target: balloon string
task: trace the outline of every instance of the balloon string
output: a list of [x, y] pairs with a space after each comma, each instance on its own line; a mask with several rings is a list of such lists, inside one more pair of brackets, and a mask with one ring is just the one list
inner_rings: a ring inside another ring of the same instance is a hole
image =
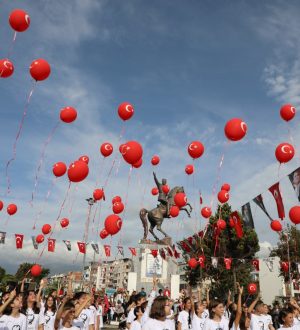
[[98, 211], [99, 207], [99, 204], [97, 204], [95, 210], [92, 221], [92, 234], [96, 233], [95, 232], [95, 223], [96, 215]]
[[[197, 218], [196, 205], [195, 188], [195, 173], [192, 173], [192, 187], [193, 193], [192, 191], [193, 199], [193, 204], [194, 210], [193, 208], [194, 218], [194, 232], [197, 233]], [[195, 166], [194, 167], [195, 169]]]
[[10, 176], [9, 178], [8, 170], [10, 165], [16, 158], [17, 143], [21, 134], [21, 133], [25, 118], [27, 114], [27, 113], [31, 98], [35, 88], [37, 82], [35, 80], [32, 87], [32, 88], [28, 96], [25, 106], [21, 121], [19, 125], [19, 128], [16, 136], [15, 141], [13, 145], [13, 155], [11, 159], [7, 162], [6, 166], [6, 170], [7, 188], [7, 194], [9, 194], [11, 189], [10, 190], [11, 185]]
[[4, 225], [6, 227], [8, 225], [8, 221], [10, 217], [8, 214]]
[[33, 207], [33, 203], [34, 195], [36, 191], [38, 183], [39, 174], [40, 172], [44, 161], [46, 149], [48, 145], [51, 141], [60, 123], [58, 122], [57, 122], [53, 129], [52, 129], [45, 142], [42, 150], [41, 155], [37, 169], [35, 176], [35, 181], [34, 188], [31, 195], [31, 199], [29, 203], [30, 203], [31, 207]]
[[43, 206], [36, 216], [33, 226], [33, 228], [31, 229], [35, 230], [36, 228], [37, 221], [39, 220], [42, 213], [45, 208], [45, 204], [46, 204], [52, 192], [53, 188], [54, 187], [56, 182], [58, 178], [56, 177], [52, 180], [51, 185], [48, 191], [47, 192], [46, 196], [44, 200]]
[[16, 39], [17, 35], [17, 31], [15, 31], [13, 37], [12, 41], [11, 42], [10, 47], [9, 49], [7, 58], [10, 59], [11, 54], [12, 54]]

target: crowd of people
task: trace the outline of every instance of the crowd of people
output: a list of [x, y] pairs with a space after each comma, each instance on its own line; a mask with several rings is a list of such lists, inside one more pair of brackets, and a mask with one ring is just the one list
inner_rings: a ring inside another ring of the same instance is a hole
[[55, 289], [44, 295], [47, 285], [47, 280], [42, 280], [38, 290], [24, 290], [24, 280], [18, 291], [15, 287], [9, 292], [2, 292], [0, 310], [0, 330], [43, 330], [64, 329], [100, 330], [107, 324], [114, 321], [114, 324], [118, 324], [120, 329], [137, 330], [237, 330], [290, 330], [300, 330], [300, 308], [296, 300], [292, 298], [283, 306], [275, 302], [273, 309], [263, 303], [258, 295], [251, 303], [247, 305], [247, 300], [243, 302], [243, 288], [238, 285], [237, 290], [236, 301], [232, 301], [230, 292], [226, 302], [217, 299], [211, 300], [208, 289], [205, 299], [202, 299], [202, 290], [198, 286], [197, 293], [183, 290], [179, 299], [175, 301], [171, 300], [169, 288], [157, 290], [157, 280], [153, 278], [153, 289], [148, 295], [142, 287], [141, 292], [134, 292], [130, 295], [124, 290], [117, 292], [111, 297], [95, 292], [72, 292], [72, 281], [70, 275], [65, 290], [58, 293]]

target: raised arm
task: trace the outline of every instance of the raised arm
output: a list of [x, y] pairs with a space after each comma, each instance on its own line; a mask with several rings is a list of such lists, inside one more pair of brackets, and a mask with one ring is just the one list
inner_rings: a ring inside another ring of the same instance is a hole
[[210, 301], [209, 295], [210, 289], [210, 288], [208, 288], [206, 294], [207, 307], [208, 305], [209, 307]]
[[198, 285], [197, 288], [198, 298], [198, 302], [201, 303], [202, 299], [202, 289], [200, 285]]
[[[231, 299], [231, 292], [229, 289], [228, 293], [226, 306], [227, 310], [232, 302]], [[238, 287], [239, 289], [239, 286], [237, 282]]]
[[238, 285], [238, 292], [239, 290], [238, 296], [238, 300], [237, 307], [236, 316], [234, 321], [235, 329], [238, 329], [239, 327], [239, 323], [241, 318], [242, 312], [242, 301], [243, 287], [240, 287], [239, 283]]
[[248, 313], [252, 313], [253, 310], [258, 301], [259, 301], [260, 295], [258, 294], [256, 298], [251, 304], [248, 309]]
[[153, 172], [153, 174], [154, 180], [158, 188], [159, 188], [160, 183], [159, 182], [156, 176], [155, 172]]
[[9, 307], [9, 305], [13, 300], [16, 295], [16, 291], [14, 288], [14, 290], [10, 292], [9, 297], [0, 307], [0, 314], [1, 316], [8, 305]]
[[38, 307], [42, 306], [41, 305], [41, 302], [42, 290], [46, 287], [47, 281], [46, 279], [42, 279], [40, 282], [39, 290], [37, 294], [37, 297], [36, 298]]

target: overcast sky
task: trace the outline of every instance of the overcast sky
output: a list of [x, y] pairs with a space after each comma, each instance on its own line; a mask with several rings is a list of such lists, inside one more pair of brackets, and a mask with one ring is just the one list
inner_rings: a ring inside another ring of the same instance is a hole
[[[119, 136], [123, 125], [117, 114], [117, 106], [124, 101], [132, 102], [135, 109], [134, 117], [125, 124], [125, 132], [120, 141], [138, 140], [144, 148], [143, 167], [130, 173], [129, 166], [118, 158], [106, 189], [106, 202], [93, 208], [88, 240], [102, 244], [123, 245], [128, 256], [128, 247], [137, 245], [143, 233], [138, 213], [142, 206], [150, 209], [156, 206], [156, 199], [149, 194], [153, 185], [150, 159], [155, 153], [161, 157], [161, 164], [155, 168], [158, 178], [167, 177], [170, 186], [184, 185], [190, 202], [197, 207], [190, 220], [184, 215], [164, 222], [163, 227], [176, 241], [204, 226], [206, 222], [199, 215], [198, 195], [202, 192], [205, 204], [209, 204], [221, 156], [225, 153], [224, 162], [218, 187], [224, 182], [232, 184], [231, 203], [236, 210], [261, 192], [272, 217], [277, 218], [276, 205], [268, 188], [280, 178], [286, 212], [298, 202], [286, 175], [300, 165], [299, 156], [279, 169], [273, 153], [276, 145], [293, 137], [297, 151], [300, 139], [299, 115], [288, 125], [278, 116], [281, 104], [290, 103], [299, 106], [300, 75], [299, 52], [300, 5], [298, 1], [189, 1], [165, 0], [143, 1], [42, 0], [38, 1], [1, 1], [0, 22], [1, 57], [6, 57], [11, 46], [13, 32], [8, 23], [9, 14], [13, 8], [22, 8], [30, 14], [31, 26], [26, 32], [18, 34], [11, 57], [16, 70], [12, 77], [0, 80], [1, 122], [1, 198], [6, 206], [12, 202], [18, 205], [18, 213], [8, 219], [4, 209], [1, 215], [0, 230], [7, 232], [7, 243], [0, 247], [1, 265], [14, 272], [19, 262], [34, 260], [38, 255], [34, 252], [29, 236], [38, 234], [43, 223], [53, 224], [57, 218], [68, 187], [67, 176], [53, 183], [52, 165], [59, 160], [68, 164], [82, 155], [90, 156], [90, 174], [85, 181], [77, 185], [72, 184], [60, 217], [69, 217], [70, 225], [67, 230], [56, 229], [53, 235], [57, 240], [56, 254], [46, 252], [37, 261], [56, 271], [79, 268], [83, 256], [77, 256], [76, 241], [82, 240], [87, 216], [87, 205], [84, 199], [91, 195], [98, 177], [100, 188], [107, 179], [113, 161], [118, 153]], [[33, 94], [17, 148], [17, 158], [10, 168], [11, 194], [6, 195], [5, 164], [12, 154], [12, 147], [32, 82], [28, 70], [30, 63], [37, 58], [44, 58], [51, 64], [52, 72], [48, 80], [38, 83]], [[121, 233], [100, 243], [98, 235], [106, 216], [111, 212], [111, 198], [118, 194], [125, 200], [128, 191], [128, 203]], [[65, 106], [74, 106], [78, 112], [78, 119], [70, 125], [60, 124], [46, 150], [32, 207], [29, 202], [34, 188], [36, 171], [46, 140], [58, 121], [60, 109]], [[276, 243], [277, 235], [270, 230], [268, 218], [251, 202], [254, 220], [263, 250]], [[248, 134], [243, 141], [227, 145], [223, 131], [226, 121], [233, 117], [242, 117], [248, 126]], [[205, 155], [195, 162], [196, 170], [194, 178], [185, 176], [184, 167], [192, 161], [185, 150], [192, 140], [201, 140], [205, 146]], [[116, 153], [103, 161], [99, 152], [99, 146], [106, 141], [113, 143]], [[25, 234], [24, 250], [15, 250], [14, 233]], [[72, 240], [74, 250], [69, 254], [61, 239]], [[36, 230], [32, 229], [34, 221], [40, 212]], [[89, 246], [88, 261], [94, 256]], [[43, 202], [50, 189], [51, 195], [47, 202]]]

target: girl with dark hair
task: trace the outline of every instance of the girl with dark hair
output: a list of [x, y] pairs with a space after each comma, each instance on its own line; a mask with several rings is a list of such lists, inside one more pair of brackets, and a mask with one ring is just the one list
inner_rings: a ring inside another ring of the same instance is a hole
[[142, 328], [142, 317], [144, 313], [144, 308], [141, 306], [137, 306], [136, 308], [135, 306], [134, 312], [135, 318], [133, 322], [131, 323], [130, 330], [141, 330]]
[[209, 307], [209, 317], [205, 322], [203, 330], [228, 330], [228, 321], [224, 316], [224, 306], [222, 302], [217, 300], [215, 300], [210, 302]]
[[187, 330], [192, 328], [192, 318], [191, 320], [192, 312], [192, 302], [190, 297], [186, 297], [183, 301], [183, 310], [179, 313], [178, 318], [178, 330]]
[[[294, 318], [292, 310], [288, 309], [284, 309], [280, 311], [279, 316], [279, 321], [282, 326], [277, 330], [283, 330], [292, 329], [294, 320]], [[297, 328], [297, 326], [294, 327]]]
[[43, 308], [43, 312], [45, 321], [44, 328], [46, 330], [51, 330], [54, 328], [54, 324], [56, 313], [56, 302], [52, 295], [51, 295], [49, 296], [48, 296], [45, 302], [45, 304]]
[[243, 288], [238, 285], [238, 289], [239, 291], [237, 309], [232, 311], [229, 323], [229, 328], [232, 330], [245, 330], [249, 329], [250, 325], [250, 319], [249, 314], [246, 313], [242, 311], [242, 300]]
[[4, 311], [4, 315], [0, 318], [0, 329], [13, 329], [26, 330], [26, 319], [25, 315], [20, 313], [20, 309], [22, 306], [22, 299], [18, 294], [17, 297], [15, 292], [14, 290], [14, 295], [10, 294], [9, 298], [7, 299], [8, 303]]
[[37, 300], [37, 296], [33, 290], [29, 290], [31, 291], [26, 292], [23, 297], [23, 302], [22, 313], [26, 315], [27, 326], [26, 330], [43, 330], [44, 328], [44, 317], [43, 313], [40, 312], [40, 305]]
[[173, 320], [167, 319], [167, 316], [170, 315], [170, 305], [169, 300], [167, 297], [161, 296], [157, 296], [159, 297], [155, 298], [151, 307], [149, 318], [146, 322], [142, 327], [142, 330], [175, 330], [175, 324]]

